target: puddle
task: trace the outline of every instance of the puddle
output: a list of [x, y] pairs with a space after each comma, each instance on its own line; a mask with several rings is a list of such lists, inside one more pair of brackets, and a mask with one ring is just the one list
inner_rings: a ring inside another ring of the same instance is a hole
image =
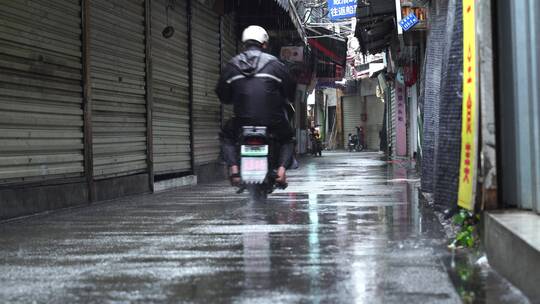
[[475, 262], [483, 256], [479, 253], [467, 252], [457, 252], [453, 251], [447, 258], [443, 259], [450, 278], [462, 300], [466, 304], [481, 304], [485, 303], [494, 304], [505, 304], [530, 303], [526, 297], [516, 288], [492, 269], [487, 263], [477, 263]]
[[252, 224], [250, 225], [224, 225], [203, 227], [199, 227], [191, 229], [190, 228], [190, 232], [197, 234], [232, 234], [255, 233], [276, 233], [283, 232], [306, 229], [306, 225], [282, 225], [278, 224], [276, 225], [260, 224], [261, 225]]

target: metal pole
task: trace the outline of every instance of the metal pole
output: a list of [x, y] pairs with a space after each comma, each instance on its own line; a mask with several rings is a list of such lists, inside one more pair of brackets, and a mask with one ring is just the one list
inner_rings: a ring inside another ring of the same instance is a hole
[[195, 170], [194, 153], [194, 149], [193, 110], [194, 95], [193, 90], [193, 44], [192, 21], [192, 0], [187, 0], [187, 18], [188, 40], [188, 61], [189, 101], [189, 122], [190, 144], [190, 159], [191, 171], [194, 175]]
[[147, 121], [147, 163], [149, 178], [149, 185], [151, 192], [154, 192], [154, 175], [153, 152], [153, 94], [152, 87], [153, 83], [152, 66], [152, 53], [151, 18], [151, 0], [145, 0], [145, 65], [146, 75], [145, 79], [146, 87], [146, 99]]
[[92, 97], [90, 67], [90, 0], [82, 0], [82, 10], [81, 14], [82, 20], [82, 70], [83, 76], [82, 80], [83, 90], [84, 139], [84, 158], [85, 174], [88, 190], [88, 197], [89, 203], [95, 201], [96, 197], [96, 193], [93, 177], [93, 148], [92, 113]]
[[[220, 63], [219, 70], [220, 74], [221, 74], [224, 61], [223, 57], [224, 57], [223, 53], [224, 47], [224, 29], [223, 31], [224, 25], [224, 18], [223, 16], [219, 16], [219, 30], [220, 50], [219, 48]], [[220, 126], [223, 127], [224, 125], [224, 106], [220, 101]]]

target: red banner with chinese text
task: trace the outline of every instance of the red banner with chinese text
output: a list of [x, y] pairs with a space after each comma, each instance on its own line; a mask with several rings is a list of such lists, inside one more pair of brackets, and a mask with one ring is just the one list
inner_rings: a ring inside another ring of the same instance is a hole
[[478, 117], [477, 86], [476, 53], [475, 18], [475, 0], [463, 0], [463, 6], [463, 91], [462, 114], [462, 134], [459, 184], [458, 205], [469, 210], [473, 210], [474, 206], [476, 187], [477, 165]]
[[406, 86], [396, 81], [395, 84], [395, 98], [396, 114], [395, 118], [396, 134], [396, 139], [395, 156], [407, 156], [407, 112], [406, 107], [407, 97]]

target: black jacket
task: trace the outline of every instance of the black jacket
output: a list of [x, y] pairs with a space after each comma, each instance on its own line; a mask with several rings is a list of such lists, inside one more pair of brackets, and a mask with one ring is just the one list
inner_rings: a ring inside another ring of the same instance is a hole
[[235, 117], [252, 121], [265, 125], [287, 121], [286, 108], [289, 102], [294, 101], [296, 85], [290, 77], [287, 67], [275, 57], [262, 51], [257, 48], [253, 47], [235, 56], [224, 68], [215, 91], [223, 104], [233, 104]]

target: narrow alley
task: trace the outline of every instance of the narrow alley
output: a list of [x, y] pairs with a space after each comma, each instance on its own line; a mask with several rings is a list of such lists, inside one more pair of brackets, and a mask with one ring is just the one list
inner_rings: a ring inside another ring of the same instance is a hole
[[448, 0], [4, 0], [0, 6], [0, 303], [391, 303], [540, 304], [540, 61], [540, 0]]
[[443, 231], [431, 212], [418, 204], [418, 179], [407, 164], [387, 165], [378, 153], [337, 153], [327, 153], [321, 158], [304, 158], [301, 170], [291, 171], [290, 188], [270, 194], [267, 203], [250, 202], [246, 194], [237, 194], [224, 181], [150, 195], [135, 196], [113, 201], [36, 216], [0, 225], [1, 261], [0, 267], [0, 302], [89, 303], [163, 302], [312, 303], [460, 303], [459, 297], [445, 269], [442, 256], [448, 255]]
[[[189, 191], [175, 191], [129, 198], [115, 202], [38, 217], [16, 224], [1, 226], [1, 254], [7, 262], [0, 270], [4, 273], [0, 299], [13, 301], [32, 293], [39, 299], [49, 298], [53, 302], [94, 302], [137, 300], [191, 299], [206, 302], [217, 298], [253, 302], [296, 301], [318, 299], [333, 302], [343, 299], [357, 298], [361, 302], [376, 298], [398, 302], [406, 296], [414, 303], [419, 297], [458, 302], [437, 256], [441, 235], [423, 232], [431, 220], [421, 222], [417, 199], [412, 199], [415, 182], [407, 182], [407, 169], [402, 167], [393, 172], [373, 153], [366, 157], [336, 153], [331, 156], [310, 161], [299, 171], [293, 173], [288, 190], [274, 192], [265, 204], [248, 202], [247, 194], [238, 195], [223, 182], [194, 187]], [[411, 275], [420, 284], [410, 285]]]

